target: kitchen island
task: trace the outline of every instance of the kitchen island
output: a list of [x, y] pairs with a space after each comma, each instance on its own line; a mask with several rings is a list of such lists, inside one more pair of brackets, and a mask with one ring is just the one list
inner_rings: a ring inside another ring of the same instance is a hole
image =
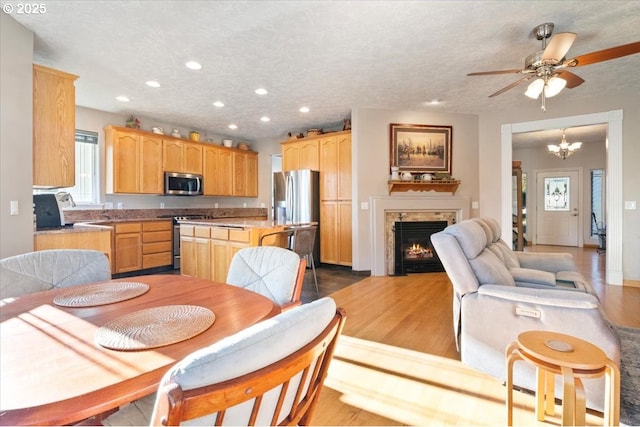
[[[281, 225], [269, 220], [258, 220], [238, 218], [222, 218], [218, 219], [180, 220], [181, 274], [222, 282], [226, 281], [229, 265], [234, 254], [242, 248], [259, 245], [261, 237], [267, 234], [285, 230], [285, 225]], [[280, 239], [270, 238], [266, 244], [286, 247], [286, 238], [282, 235]]]

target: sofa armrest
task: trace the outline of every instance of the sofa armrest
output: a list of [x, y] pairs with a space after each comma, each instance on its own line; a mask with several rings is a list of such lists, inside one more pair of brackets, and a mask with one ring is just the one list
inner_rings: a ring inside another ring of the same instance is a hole
[[545, 271], [555, 273], [559, 271], [576, 271], [576, 266], [572, 255], [568, 253], [553, 253], [531, 252], [524, 252], [516, 251], [515, 253], [522, 268], [526, 268]]
[[559, 289], [548, 289], [522, 288], [498, 285], [482, 285], [478, 291], [479, 295], [489, 296], [506, 300], [513, 302], [519, 302], [540, 305], [558, 307], [580, 309], [596, 309], [600, 306], [597, 298], [591, 294]]
[[540, 285], [550, 287], [554, 287], [556, 284], [556, 275], [550, 272], [526, 268], [515, 267], [509, 269], [517, 285], [520, 283], [527, 284]]

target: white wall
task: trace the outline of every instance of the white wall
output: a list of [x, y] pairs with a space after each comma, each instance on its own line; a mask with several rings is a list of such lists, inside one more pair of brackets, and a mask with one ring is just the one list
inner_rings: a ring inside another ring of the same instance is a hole
[[[605, 97], [577, 103], [571, 101], [570, 96], [564, 97], [560, 95], [547, 102], [547, 112], [541, 112], [535, 103], [528, 103], [523, 99], [522, 108], [506, 112], [481, 114], [479, 118], [479, 143], [482, 149], [479, 153], [479, 174], [481, 192], [480, 197], [480, 214], [500, 218], [502, 204], [501, 187], [494, 184], [501, 181], [501, 126], [505, 124], [526, 122], [596, 113], [602, 113], [615, 110], [623, 110], [622, 131], [623, 162], [622, 166], [623, 182], [623, 201], [633, 201], [640, 202], [640, 169], [638, 165], [640, 158], [640, 104], [636, 93], [630, 90], [627, 96], [613, 99]], [[637, 260], [637, 255], [640, 251], [640, 210], [626, 210], [622, 205], [622, 266], [624, 280], [640, 281], [640, 264]]]
[[[528, 241], [535, 243], [535, 239], [532, 233], [536, 226], [536, 218], [537, 196], [534, 170], [547, 170], [569, 168], [582, 168], [583, 174], [582, 178], [583, 188], [581, 189], [582, 199], [581, 209], [582, 213], [582, 237], [585, 244], [598, 245], [598, 237], [590, 235], [592, 221], [590, 214], [591, 203], [590, 172], [595, 169], [606, 169], [606, 140], [596, 143], [584, 143], [580, 151], [564, 160], [558, 158], [548, 153], [545, 145], [529, 148], [524, 148], [513, 151], [513, 160], [522, 160], [522, 171], [527, 174], [528, 183], [527, 200], [527, 231], [525, 235]], [[572, 142], [576, 139], [570, 137], [570, 131], [567, 131], [567, 141]], [[549, 143], [559, 143], [559, 141], [549, 141]]]
[[[466, 196], [473, 200], [478, 200], [479, 189], [478, 180], [478, 117], [474, 115], [456, 114], [445, 114], [434, 111], [387, 110], [360, 108], [352, 110], [352, 155], [353, 177], [352, 183], [353, 211], [353, 270], [360, 271], [372, 270], [370, 249], [372, 244], [371, 240], [370, 209], [362, 209], [362, 203], [370, 203], [371, 196], [389, 196], [387, 184], [390, 173], [390, 123], [441, 125], [453, 126], [452, 141], [452, 176], [461, 181], [455, 196]], [[425, 192], [399, 193], [400, 196], [412, 195], [416, 197], [427, 198], [431, 196], [441, 196], [443, 193]], [[478, 211], [472, 211], [471, 216], [477, 216]]]
[[[32, 135], [33, 131], [32, 118], [32, 87], [33, 33], [19, 24], [5, 13], [0, 13], [0, 166], [1, 173], [0, 186], [0, 258], [6, 257], [33, 250], [33, 217], [32, 198], [33, 168]], [[10, 215], [10, 201], [17, 201], [19, 210], [19, 215]]]

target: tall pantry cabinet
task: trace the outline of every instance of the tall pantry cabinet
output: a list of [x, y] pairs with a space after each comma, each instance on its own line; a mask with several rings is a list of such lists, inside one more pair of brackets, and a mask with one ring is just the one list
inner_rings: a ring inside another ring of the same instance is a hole
[[50, 187], [71, 187], [75, 185], [75, 88], [74, 83], [78, 76], [34, 64], [33, 69], [33, 186]]
[[341, 133], [336, 135], [325, 137], [320, 140], [320, 254], [321, 262], [347, 266], [352, 266], [352, 233], [351, 154], [351, 133]]

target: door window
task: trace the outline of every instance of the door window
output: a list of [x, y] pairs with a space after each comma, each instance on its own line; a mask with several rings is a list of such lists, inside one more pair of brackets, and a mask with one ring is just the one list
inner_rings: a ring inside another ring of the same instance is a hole
[[550, 178], [544, 178], [545, 193], [544, 202], [544, 211], [570, 211], [570, 205], [569, 201], [570, 195], [570, 177], [552, 177]]

